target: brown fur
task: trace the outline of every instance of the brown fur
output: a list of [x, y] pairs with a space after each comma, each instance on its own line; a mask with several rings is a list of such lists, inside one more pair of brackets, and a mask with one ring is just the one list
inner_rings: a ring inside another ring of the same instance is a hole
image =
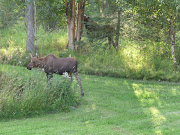
[[31, 63], [28, 64], [27, 69], [31, 70], [32, 68], [36, 67], [44, 69], [45, 74], [46, 72], [47, 78], [48, 83], [52, 78], [54, 73], [61, 75], [65, 72], [68, 72], [68, 74], [71, 78], [72, 80], [72, 73], [73, 73], [78, 81], [79, 84], [81, 89], [81, 95], [83, 96], [84, 94], [81, 83], [81, 80], [78, 74], [77, 68], [78, 64], [77, 60], [76, 59], [71, 57], [63, 58], [58, 58], [55, 56], [51, 54], [43, 57], [35, 57], [30, 54], [31, 56]]

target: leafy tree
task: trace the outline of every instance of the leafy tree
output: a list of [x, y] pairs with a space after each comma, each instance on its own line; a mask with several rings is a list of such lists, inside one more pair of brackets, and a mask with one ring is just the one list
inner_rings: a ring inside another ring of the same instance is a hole
[[19, 12], [18, 14], [18, 9], [19, 9], [17, 4], [16, 4], [14, 0], [0, 0], [0, 28], [4, 28], [5, 27], [10, 26], [16, 23], [17, 20], [20, 16]]
[[64, 28], [66, 25], [65, 8], [66, 8], [65, 5], [64, 1], [60, 0], [39, 0], [36, 2], [37, 6], [37, 18], [38, 24], [43, 26], [46, 31], [51, 31], [55, 29]]
[[[124, 0], [99, 0], [101, 1], [93, 0], [89, 0], [86, 12], [92, 19], [95, 22], [101, 26], [101, 27], [110, 25], [112, 27], [111, 29], [111, 33], [113, 33], [113, 39], [112, 39], [114, 43], [113, 42], [113, 46], [117, 51], [117, 49], [119, 46], [119, 40], [121, 35], [122, 37], [121, 31], [122, 33], [122, 26], [125, 21], [124, 11], [129, 9], [127, 2]], [[104, 33], [102, 32], [107, 30], [101, 30], [103, 31], [99, 31], [99, 33]], [[111, 47], [110, 43], [109, 45], [109, 49]], [[93, 36], [89, 37], [91, 38], [92, 37], [93, 39]], [[89, 35], [89, 33], [87, 34]]]
[[[179, 22], [179, 9], [180, 1], [172, 0], [152, 0], [148, 1], [144, 0], [139, 0], [129, 1], [131, 0], [127, 1], [134, 7], [134, 13], [138, 14], [139, 16], [139, 20], [138, 22], [142, 24], [147, 28], [150, 28], [149, 32], [150, 31], [151, 31], [149, 35], [150, 36], [152, 37], [157, 41], [161, 40], [161, 36], [164, 34], [165, 36], [166, 34], [166, 42], [170, 41], [171, 47], [171, 55], [175, 66], [177, 59], [176, 61], [175, 46], [175, 38], [176, 32], [180, 30], [179, 26], [178, 28]], [[161, 32], [163, 32], [163, 34], [160, 33]]]

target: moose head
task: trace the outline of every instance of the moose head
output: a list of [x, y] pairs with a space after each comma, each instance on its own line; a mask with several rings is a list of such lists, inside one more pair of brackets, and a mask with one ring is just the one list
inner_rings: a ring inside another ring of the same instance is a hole
[[33, 56], [30, 52], [31, 60], [31, 62], [27, 65], [27, 69], [30, 70], [35, 67], [37, 67], [41, 68], [43, 63], [42, 62], [40, 59], [41, 58], [41, 54], [37, 57]]

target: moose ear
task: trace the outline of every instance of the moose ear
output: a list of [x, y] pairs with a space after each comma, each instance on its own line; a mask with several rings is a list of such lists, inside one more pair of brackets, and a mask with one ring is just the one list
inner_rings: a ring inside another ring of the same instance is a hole
[[41, 52], [38, 57], [39, 59], [41, 56]]

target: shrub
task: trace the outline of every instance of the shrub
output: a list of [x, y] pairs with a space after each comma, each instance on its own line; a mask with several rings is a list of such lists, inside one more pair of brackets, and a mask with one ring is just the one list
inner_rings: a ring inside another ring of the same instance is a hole
[[52, 86], [47, 87], [46, 79], [42, 72], [35, 72], [23, 71], [23, 67], [18, 69], [11, 69], [10, 68], [11, 72], [3, 71], [0, 76], [0, 89], [1, 87], [0, 94], [0, 118], [6, 118], [27, 117], [32, 116], [54, 111], [69, 111], [71, 106], [72, 106], [76, 107], [79, 103], [79, 97], [77, 91], [78, 87], [76, 87], [76, 82], [73, 82], [73, 88], [69, 80], [65, 79], [55, 79]]

